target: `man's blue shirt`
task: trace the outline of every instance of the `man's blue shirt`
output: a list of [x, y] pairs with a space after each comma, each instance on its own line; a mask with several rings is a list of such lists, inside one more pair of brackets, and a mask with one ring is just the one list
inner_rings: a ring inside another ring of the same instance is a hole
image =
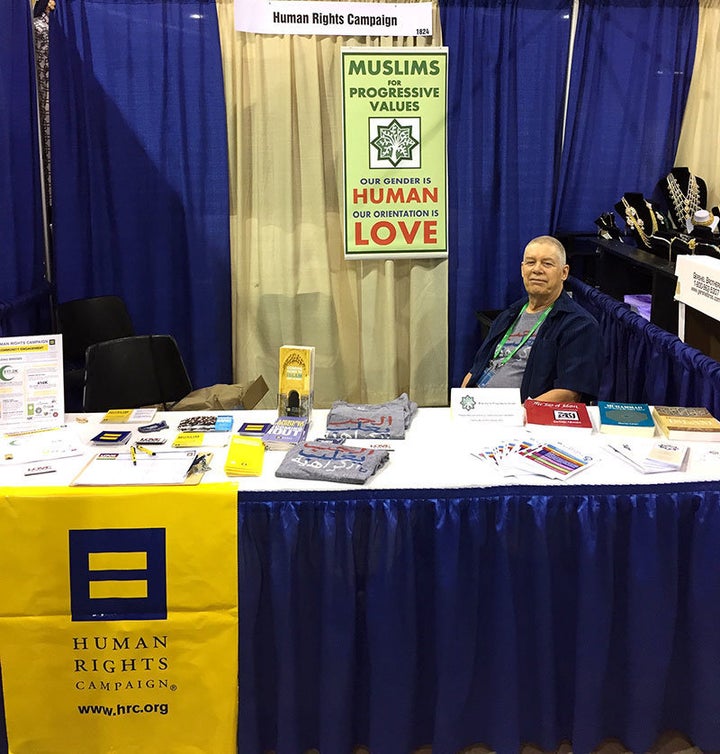
[[[521, 400], [536, 397], [551, 389], [557, 388], [570, 390], [580, 393], [583, 401], [591, 401], [597, 399], [604, 359], [604, 349], [599, 325], [593, 317], [563, 291], [545, 320], [538, 330], [529, 355], [521, 386]], [[471, 371], [469, 386], [475, 385], [492, 358], [497, 345], [507, 330], [514, 323], [528, 298], [517, 301], [499, 315], [493, 323], [487, 337], [476, 354]]]

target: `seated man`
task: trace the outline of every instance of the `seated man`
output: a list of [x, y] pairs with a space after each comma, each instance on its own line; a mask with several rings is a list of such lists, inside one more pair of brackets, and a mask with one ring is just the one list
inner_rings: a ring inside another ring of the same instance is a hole
[[552, 236], [540, 236], [529, 242], [524, 251], [521, 273], [528, 296], [516, 302], [498, 316], [475, 357], [471, 370], [463, 380], [462, 387], [520, 387], [522, 401], [529, 397], [544, 401], [591, 401], [597, 397], [604, 358], [600, 329], [596, 320], [563, 291], [563, 281], [567, 278], [569, 270], [563, 245]]

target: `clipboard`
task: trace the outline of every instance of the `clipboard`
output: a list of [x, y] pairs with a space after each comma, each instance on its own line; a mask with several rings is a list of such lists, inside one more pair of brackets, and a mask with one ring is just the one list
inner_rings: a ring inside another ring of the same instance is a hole
[[119, 486], [196, 485], [200, 482], [212, 457], [212, 453], [198, 453], [194, 450], [168, 450], [149, 456], [142, 453], [136, 454], [134, 461], [129, 450], [119, 449], [112, 451], [106, 451], [96, 454], [81, 470], [70, 483], [70, 486]]

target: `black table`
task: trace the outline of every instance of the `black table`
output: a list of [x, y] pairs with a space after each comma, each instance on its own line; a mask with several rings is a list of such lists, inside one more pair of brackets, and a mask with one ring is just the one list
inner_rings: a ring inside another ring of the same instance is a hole
[[674, 261], [665, 259], [655, 254], [622, 242], [597, 237], [595, 241], [599, 255], [599, 259], [596, 268], [596, 282], [600, 290], [621, 301], [626, 294], [651, 293], [652, 297], [650, 321], [670, 333], [678, 334], [678, 308], [674, 298], [676, 283]]

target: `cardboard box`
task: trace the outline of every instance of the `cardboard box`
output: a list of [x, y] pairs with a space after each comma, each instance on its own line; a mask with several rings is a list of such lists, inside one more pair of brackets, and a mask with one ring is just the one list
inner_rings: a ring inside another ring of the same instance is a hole
[[246, 410], [254, 408], [268, 391], [268, 387], [263, 377], [260, 376], [246, 386], [234, 384], [218, 384], [193, 391], [175, 404], [171, 409], [178, 411], [205, 410], [215, 411], [220, 410]]

